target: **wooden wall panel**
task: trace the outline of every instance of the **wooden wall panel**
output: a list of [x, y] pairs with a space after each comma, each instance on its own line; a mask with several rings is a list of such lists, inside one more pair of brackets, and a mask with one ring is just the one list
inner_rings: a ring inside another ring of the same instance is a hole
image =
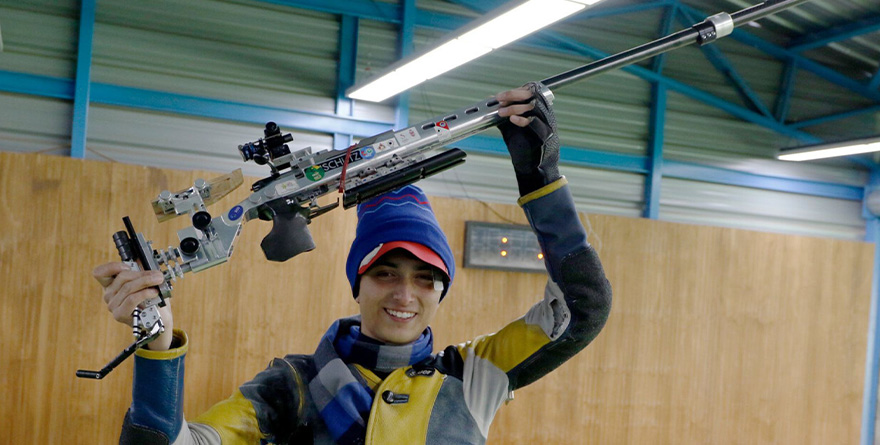
[[[590, 240], [598, 249], [614, 288], [614, 308], [606, 329], [584, 352], [541, 381], [517, 392], [515, 401], [502, 409], [492, 429], [490, 443], [626, 444], [657, 443], [853, 443], [858, 441], [873, 249], [871, 244], [684, 225], [608, 216], [581, 216], [591, 230]], [[174, 171], [46, 156], [0, 153], [0, 281], [5, 286], [0, 301], [0, 427], [7, 443], [114, 443], [130, 396], [130, 361], [99, 382], [74, 378], [76, 368], [97, 369], [130, 342], [129, 330], [113, 321], [100, 299], [100, 288], [89, 275], [95, 264], [117, 259], [110, 235], [122, 229], [121, 216], [130, 215], [137, 228], [161, 246], [173, 243], [183, 220], [157, 224], [148, 203], [162, 189], [179, 189], [215, 174]], [[344, 273], [345, 256], [356, 226], [354, 212], [337, 210], [315, 220], [310, 227], [319, 249], [279, 265], [265, 261], [258, 245], [270, 225], [253, 221], [244, 230], [231, 263], [189, 276], [176, 284], [174, 323], [188, 332], [191, 340], [186, 379], [186, 414], [192, 418], [261, 370], [272, 357], [294, 352], [310, 352], [333, 319], [357, 312]], [[495, 330], [526, 311], [543, 293], [543, 275], [459, 268], [455, 283], [434, 324], [437, 348]], [[518, 207], [436, 198], [431, 200], [461, 265], [465, 220], [526, 223]], [[246, 186], [209, 210], [222, 212], [247, 195]]]

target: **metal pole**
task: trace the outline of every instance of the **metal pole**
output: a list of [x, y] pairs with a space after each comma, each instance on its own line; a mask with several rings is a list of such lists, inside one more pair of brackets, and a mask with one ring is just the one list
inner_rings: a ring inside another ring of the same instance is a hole
[[[707, 27], [715, 28], [715, 23], [711, 18], [692, 27], [642, 45], [543, 80], [542, 83], [552, 90], [580, 80], [630, 65], [666, 52], [696, 43], [708, 43], [715, 40], [704, 40]], [[729, 15], [733, 28], [751, 22], [805, 2], [810, 0], [769, 0], [757, 5], [741, 10]], [[723, 34], [719, 31], [718, 37], [729, 35], [729, 31]]]

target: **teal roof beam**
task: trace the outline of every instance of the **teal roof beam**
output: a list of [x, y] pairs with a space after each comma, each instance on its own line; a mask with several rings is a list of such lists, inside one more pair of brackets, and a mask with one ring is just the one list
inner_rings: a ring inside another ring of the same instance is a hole
[[834, 27], [821, 31], [809, 33], [802, 37], [794, 40], [788, 45], [787, 49], [796, 52], [802, 52], [822, 47], [831, 43], [848, 40], [862, 35], [875, 32], [880, 31], [880, 14], [867, 18], [848, 23], [844, 25]]
[[788, 125], [793, 128], [805, 128], [830, 122], [837, 120], [853, 117], [864, 114], [871, 113], [876, 113], [880, 112], [880, 104], [863, 108], [830, 115], [803, 120], [797, 122], [789, 123]]
[[[860, 445], [871, 445], [875, 443], [876, 416], [878, 399], [878, 374], [880, 374], [880, 324], [880, 219], [866, 210], [865, 215], [868, 219], [866, 230], [866, 240], [874, 243], [875, 247], [869, 316], [868, 335], [865, 366], [863, 400], [861, 434]], [[866, 194], [880, 189], [880, 174], [874, 171], [865, 190]]]
[[86, 151], [89, 106], [91, 83], [91, 72], [96, 6], [96, 0], [81, 0], [80, 14], [74, 87], [73, 110], [71, 129], [71, 146], [70, 157], [84, 159]]
[[[353, 101], [345, 96], [346, 89], [353, 85], [355, 81], [359, 25], [359, 18], [349, 15], [342, 15], [340, 19], [337, 74], [335, 115], [344, 116], [353, 116]], [[353, 135], [345, 133], [333, 133], [333, 148], [338, 150], [348, 148], [353, 142]]]
[[880, 89], [880, 68], [878, 68], [878, 71], [873, 75], [868, 87], [871, 90], [876, 90]]
[[[649, 154], [649, 170], [645, 180], [645, 207], [643, 211], [643, 217], [651, 219], [659, 219], [659, 213], [664, 161], [663, 156], [665, 140], [665, 129], [668, 93], [666, 86], [656, 82], [652, 87], [652, 94], [649, 128], [648, 148]], [[671, 32], [678, 9], [678, 3], [674, 2], [668, 6], [662, 17], [658, 33], [660, 37], [667, 35]], [[651, 69], [658, 74], [662, 74], [668, 54], [664, 53], [654, 58]]]
[[[308, 111], [270, 107], [128, 87], [97, 83], [92, 83], [91, 92], [91, 103], [122, 106], [131, 108], [190, 115], [239, 122], [262, 124], [269, 121], [274, 121], [283, 127], [325, 133], [342, 133], [360, 136], [371, 136], [391, 129], [393, 124], [389, 122], [382, 122]], [[73, 80], [4, 71], [0, 71], [0, 91], [70, 100], [73, 99], [74, 85]]]
[[[398, 40], [398, 53], [400, 59], [404, 59], [415, 51], [414, 43], [417, 13], [416, 0], [402, 0], [401, 19]], [[410, 92], [404, 92], [398, 95], [395, 112], [396, 128], [398, 130], [406, 128], [409, 120], [410, 102]]]
[[[628, 5], [618, 6], [606, 6], [601, 4], [580, 13], [576, 16], [581, 19], [605, 17], [628, 14], [667, 7], [677, 2], [677, 0], [658, 0]], [[510, 0], [483, 0], [478, 2], [471, 0], [447, 0], [448, 2], [464, 6], [479, 12], [485, 13], [508, 3]]]
[[[741, 171], [666, 159], [663, 165], [663, 173], [664, 177], [737, 186], [854, 201], [862, 201], [864, 197], [864, 187], [855, 185], [825, 182], [786, 177], [762, 175]], [[641, 174], [648, 174], [650, 170], [649, 157], [608, 152], [585, 148], [562, 146], [561, 151], [562, 164], [589, 168], [593, 168]], [[468, 152], [498, 156], [509, 156], [502, 138], [479, 134], [458, 142], [455, 146]]]
[[322, 0], [258, 0], [267, 3], [292, 7], [320, 12], [343, 15], [347, 15], [363, 19], [367, 19], [391, 23], [400, 23], [400, 18], [399, 7], [394, 4], [363, 0], [336, 0], [332, 1]]
[[791, 101], [796, 81], [796, 76], [798, 71], [797, 62], [792, 60], [786, 63], [780, 81], [779, 91], [775, 106], [775, 116], [778, 122], [785, 124], [789, 114]]

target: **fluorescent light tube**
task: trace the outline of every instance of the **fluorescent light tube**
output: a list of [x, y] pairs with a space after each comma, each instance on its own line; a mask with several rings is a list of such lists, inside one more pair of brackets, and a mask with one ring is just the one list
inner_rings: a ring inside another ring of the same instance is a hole
[[457, 40], [492, 49], [496, 49], [508, 44], [577, 12], [585, 8], [584, 4], [563, 0], [533, 1], [525, 2], [520, 6], [473, 30], [462, 34]]
[[423, 82], [464, 64], [584, 9], [603, 0], [528, 0], [512, 8], [507, 7], [469, 26], [457, 36], [434, 48], [396, 63], [367, 83], [349, 88], [348, 98], [376, 102], [380, 102]]
[[780, 150], [776, 156], [778, 160], [793, 161], [805, 161], [860, 154], [880, 151], [880, 137], [875, 137], [864, 139], [847, 141], [841, 142], [800, 147]]

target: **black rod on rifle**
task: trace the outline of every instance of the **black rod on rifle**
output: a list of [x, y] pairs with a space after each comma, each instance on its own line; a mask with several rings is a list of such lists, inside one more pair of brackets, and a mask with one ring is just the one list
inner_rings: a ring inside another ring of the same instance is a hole
[[554, 89], [591, 77], [636, 63], [675, 49], [697, 43], [702, 44], [710, 43], [716, 39], [730, 34], [734, 28], [798, 5], [810, 0], [768, 0], [764, 2], [728, 15], [723, 13], [711, 17], [691, 27], [639, 46], [604, 58], [543, 80], [542, 83], [550, 89]]

